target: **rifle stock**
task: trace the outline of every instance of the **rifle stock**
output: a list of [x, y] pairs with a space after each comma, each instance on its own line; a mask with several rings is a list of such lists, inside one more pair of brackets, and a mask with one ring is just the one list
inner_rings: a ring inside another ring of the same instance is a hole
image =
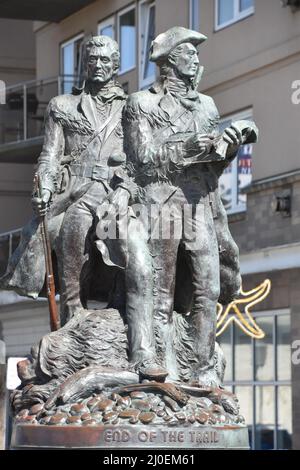
[[[60, 323], [58, 311], [56, 302], [55, 297], [55, 286], [53, 270], [50, 241], [48, 233], [48, 226], [46, 216], [42, 216], [40, 226], [41, 230], [41, 234], [43, 242], [45, 260], [46, 274], [46, 284], [48, 304], [49, 308], [50, 320], [50, 325], [51, 331], [57, 331], [60, 327]], [[37, 196], [41, 199], [42, 191], [39, 175], [35, 174], [35, 179]]]

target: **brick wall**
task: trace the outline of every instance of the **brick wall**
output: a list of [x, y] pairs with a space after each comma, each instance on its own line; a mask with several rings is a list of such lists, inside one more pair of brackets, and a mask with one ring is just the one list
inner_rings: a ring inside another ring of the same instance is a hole
[[[264, 248], [293, 243], [300, 241], [300, 181], [288, 182], [287, 178], [280, 181], [274, 182], [267, 185], [253, 186], [248, 194], [247, 203], [247, 212], [243, 214], [235, 215], [229, 217], [231, 232], [239, 247], [241, 253], [247, 252]], [[280, 213], [276, 213], [271, 207], [275, 195], [280, 193], [285, 189], [290, 189], [292, 196], [292, 209], [290, 217], [285, 217]]]

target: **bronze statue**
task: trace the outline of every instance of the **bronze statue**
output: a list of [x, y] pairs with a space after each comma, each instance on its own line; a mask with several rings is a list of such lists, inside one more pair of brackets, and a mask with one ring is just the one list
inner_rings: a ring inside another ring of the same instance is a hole
[[[90, 240], [97, 207], [107, 196], [113, 187], [115, 171], [125, 160], [123, 149], [123, 133], [121, 123], [122, 110], [125, 103], [126, 96], [122, 88], [115, 80], [119, 67], [120, 57], [117, 43], [107, 36], [92, 37], [85, 45], [84, 64], [86, 79], [83, 88], [74, 90], [73, 94], [55, 97], [50, 102], [46, 113], [44, 146], [39, 158], [37, 171], [41, 182], [42, 198], [33, 196], [33, 207], [38, 216], [47, 215], [50, 236], [53, 250], [56, 254], [61, 301], [61, 321], [62, 325], [86, 305], [92, 266]], [[17, 290], [22, 295], [37, 297], [43, 289], [45, 273], [42, 245], [39, 229], [39, 219], [35, 218], [23, 231], [21, 244], [11, 260], [5, 278], [1, 280], [3, 287]]]
[[[226, 361], [215, 336], [217, 301], [225, 305], [238, 296], [240, 285], [238, 249], [229, 231], [226, 213], [218, 192], [218, 180], [224, 170], [236, 156], [240, 145], [257, 141], [258, 130], [253, 122], [239, 121], [219, 134], [219, 114], [212, 98], [196, 91], [204, 68], [199, 65], [197, 46], [207, 39], [203, 34], [176, 26], [158, 36], [152, 43], [150, 59], [158, 65], [160, 72], [157, 82], [149, 89], [135, 93], [128, 98], [115, 80], [119, 65], [119, 54], [116, 42], [103, 36], [91, 38], [86, 45], [84, 59], [86, 74], [84, 85], [71, 94], [52, 98], [47, 111], [44, 147], [39, 159], [37, 172], [41, 183], [41, 195], [33, 194], [33, 204], [36, 216], [24, 230], [20, 245], [12, 257], [6, 274], [1, 280], [1, 286], [35, 297], [43, 293], [45, 274], [40, 227], [40, 216], [47, 217], [54, 261], [58, 269], [58, 288], [61, 298], [62, 328], [43, 337], [27, 359], [17, 365], [22, 384], [10, 397], [16, 418], [13, 442], [17, 448], [24, 439], [34, 439], [42, 445], [49, 434], [38, 434], [39, 426], [58, 425], [62, 431], [50, 435], [57, 445], [87, 447], [96, 441], [99, 447], [121, 446], [120, 440], [110, 440], [116, 429], [127, 436], [126, 445], [143, 446], [142, 436], [146, 427], [157, 439], [153, 446], [172, 446], [172, 438], [166, 438], [170, 425], [180, 434], [180, 443], [188, 447], [247, 447], [247, 433], [236, 396], [222, 388]], [[113, 301], [103, 310], [88, 310], [87, 303], [92, 278], [101, 286], [106, 282], [104, 264], [108, 273], [113, 272]], [[94, 426], [92, 441], [89, 431], [64, 432], [64, 426]], [[29, 437], [23, 423], [32, 424]], [[101, 273], [95, 269], [96, 261], [102, 263]]]
[[[238, 249], [229, 231], [226, 213], [218, 192], [218, 178], [236, 155], [240, 145], [246, 141], [241, 132], [248, 130], [255, 141], [257, 132], [253, 123], [234, 124], [219, 136], [218, 126], [219, 116], [213, 99], [196, 91], [201, 72], [196, 46], [207, 39], [202, 34], [177, 27], [158, 36], [153, 42], [150, 59], [158, 64], [160, 71], [159, 79], [150, 89], [135, 93], [128, 98], [124, 111], [124, 143], [127, 156], [127, 168], [139, 188], [135, 201], [149, 209], [136, 219], [131, 219], [127, 235], [126, 292], [127, 296], [126, 311], [131, 359], [142, 376], [153, 379], [168, 376], [178, 379], [178, 368], [172, 345], [172, 331], [174, 300], [176, 294], [175, 311], [188, 314], [189, 332], [197, 358], [189, 378], [205, 385], [221, 385], [214, 367], [216, 312], [217, 302], [228, 304], [238, 296], [240, 284]], [[151, 233], [151, 211], [156, 206], [158, 233]], [[162, 227], [166, 218], [171, 222], [170, 236], [165, 238]], [[175, 294], [176, 269], [181, 281]], [[141, 226], [146, 225], [146, 236], [141, 237]], [[178, 261], [178, 249], [182, 257]]]

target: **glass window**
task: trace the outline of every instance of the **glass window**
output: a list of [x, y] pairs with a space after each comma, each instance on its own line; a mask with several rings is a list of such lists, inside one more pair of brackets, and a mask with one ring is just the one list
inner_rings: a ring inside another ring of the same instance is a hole
[[215, 26], [216, 30], [222, 28], [242, 19], [246, 17], [254, 12], [254, 0], [215, 0], [216, 17]]
[[[246, 194], [243, 194], [243, 189], [251, 183], [252, 179], [252, 159], [253, 145], [243, 145], [240, 149], [237, 157], [233, 161], [225, 170], [219, 181], [219, 185], [221, 197], [226, 210], [230, 213], [245, 211], [247, 206], [247, 198]], [[246, 112], [234, 115], [221, 121], [220, 126], [220, 132], [222, 132], [225, 128], [230, 126], [233, 121], [243, 119], [253, 121], [252, 111], [246, 111]]]
[[275, 407], [275, 390], [273, 386], [260, 386], [256, 388], [255, 425], [255, 448], [258, 450], [263, 450], [274, 449], [274, 439]]
[[98, 24], [98, 35], [102, 35], [110, 37], [110, 38], [114, 39], [115, 35], [114, 30], [114, 17], [112, 17]]
[[155, 36], [155, 4], [148, 1], [144, 1], [140, 3], [140, 54], [141, 58], [140, 83], [140, 88], [144, 88], [150, 86], [154, 82], [155, 78], [155, 72], [156, 68], [155, 64], [149, 60], [149, 53], [152, 42]]
[[255, 319], [266, 335], [264, 339], [258, 340], [251, 339], [242, 332], [237, 325], [232, 325], [219, 336], [218, 340], [223, 350], [227, 363], [224, 382], [226, 389], [234, 391], [239, 398], [241, 413], [245, 418], [249, 429], [250, 444], [253, 449], [290, 449], [292, 445], [292, 418], [291, 375], [290, 326], [290, 314], [286, 311], [278, 311], [276, 312], [263, 312], [255, 315]]
[[113, 38], [113, 26], [111, 25], [109, 25], [101, 29], [101, 31], [100, 35], [109, 36], [107, 37]]
[[73, 75], [74, 67], [74, 47], [73, 43], [69, 43], [69, 44], [63, 47], [62, 49], [63, 69], [63, 74], [66, 75]]
[[257, 381], [264, 381], [275, 380], [274, 359], [274, 341], [273, 334], [274, 316], [264, 317], [259, 316], [256, 319], [260, 327], [265, 333], [265, 338], [262, 339], [255, 342], [255, 375]]
[[80, 79], [80, 71], [83, 39], [83, 35], [80, 35], [61, 45], [61, 70], [63, 77], [63, 93], [71, 93], [72, 87], [78, 83]]
[[240, 11], [248, 10], [249, 9], [253, 7], [254, 7], [254, 0], [240, 0]]
[[291, 386], [278, 386], [278, 418], [277, 441], [277, 445], [278, 449], [290, 449], [292, 446], [292, 401]]
[[291, 368], [286, 366], [291, 363], [291, 340], [290, 335], [291, 331], [290, 318], [291, 317], [284, 315], [277, 317], [277, 380], [291, 380]]
[[228, 22], [234, 18], [234, 0], [218, 0], [218, 24], [220, 25]]
[[130, 70], [135, 67], [136, 63], [136, 29], [135, 12], [135, 8], [131, 8], [130, 10], [127, 10], [120, 13], [118, 18], [119, 20], [118, 35], [121, 57], [121, 61], [120, 74]]
[[235, 352], [234, 350], [235, 358], [235, 364], [234, 379], [235, 381], [242, 380], [252, 380], [253, 374], [253, 358], [252, 345], [251, 338], [244, 333], [237, 325], [234, 325], [234, 334]]
[[189, 0], [189, 27], [190, 29], [198, 31], [199, 30], [200, 18], [200, 6], [199, 4], [200, 0]]
[[236, 386], [234, 392], [237, 396], [239, 400], [240, 408], [240, 413], [245, 419], [246, 423], [250, 429], [253, 423], [253, 387], [251, 386]]

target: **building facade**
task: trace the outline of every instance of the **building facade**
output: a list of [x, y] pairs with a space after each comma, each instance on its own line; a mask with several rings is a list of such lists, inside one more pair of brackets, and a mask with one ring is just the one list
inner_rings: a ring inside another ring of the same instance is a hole
[[[7, 257], [18, 241], [19, 229], [30, 217], [30, 192], [34, 166], [42, 144], [43, 124], [42, 117], [49, 99], [56, 94], [70, 91], [73, 84], [80, 82], [80, 63], [83, 39], [92, 34], [107, 34], [119, 42], [121, 53], [121, 67], [118, 79], [129, 93], [148, 87], [155, 81], [156, 69], [148, 59], [149, 47], [154, 36], [175, 25], [190, 27], [201, 31], [209, 38], [200, 48], [200, 60], [205, 68], [200, 91], [213, 97], [220, 111], [222, 128], [237, 119], [253, 119], [260, 130], [259, 142], [254, 146], [245, 146], [220, 181], [220, 189], [227, 210], [232, 233], [240, 249], [244, 291], [249, 292], [265, 279], [270, 279], [272, 286], [269, 296], [252, 310], [257, 322], [265, 333], [265, 339], [253, 340], [247, 336], [233, 323], [219, 339], [228, 359], [226, 384], [238, 393], [250, 430], [252, 448], [300, 448], [300, 367], [297, 354], [300, 338], [300, 122], [300, 40], [300, 12], [297, 8], [283, 7], [280, 0], [97, 0], [57, 21], [46, 15], [32, 15], [36, 52], [36, 74], [33, 81], [23, 86], [23, 103], [14, 109], [6, 109], [12, 123], [10, 134], [6, 131], [0, 144], [1, 191], [0, 201], [1, 267], [3, 271]], [[1, 293], [0, 322], [9, 355], [25, 355], [30, 344], [47, 331], [46, 305], [43, 301], [34, 304], [7, 293]], [[18, 92], [17, 86], [8, 90], [8, 96]]]

